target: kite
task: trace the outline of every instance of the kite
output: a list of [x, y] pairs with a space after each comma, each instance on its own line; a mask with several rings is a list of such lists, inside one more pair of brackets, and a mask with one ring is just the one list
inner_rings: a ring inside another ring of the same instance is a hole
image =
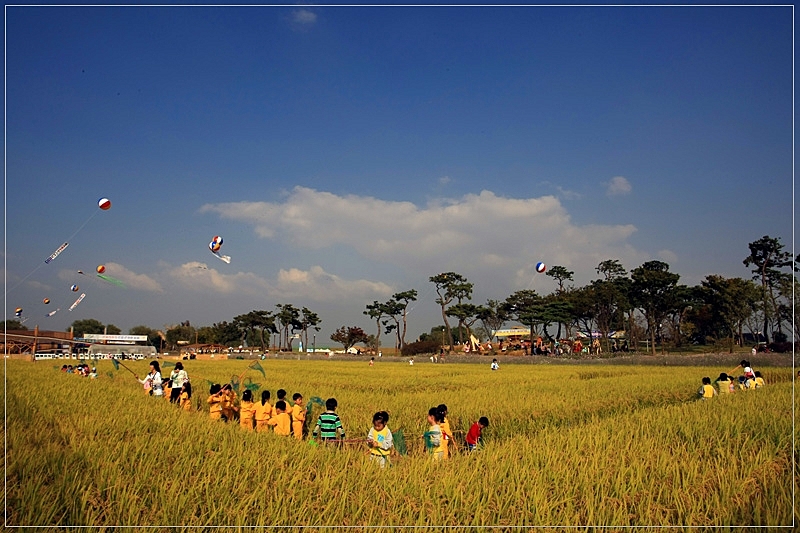
[[76, 272], [82, 275], [85, 275], [83, 271], [82, 270], [79, 270]]
[[19, 317], [22, 315], [23, 309], [24, 308], [18, 307], [15, 310], [15, 316]]
[[74, 284], [70, 288], [72, 292], [77, 292], [79, 290], [79, 286]]
[[47, 305], [50, 303], [50, 299], [48, 298], [44, 298], [43, 301], [44, 304]]
[[98, 274], [102, 274], [105, 272], [106, 268], [105, 266], [101, 264], [96, 267], [96, 271]]
[[73, 311], [81, 302], [85, 297], [87, 295], [83, 292], [78, 299], [69, 307], [69, 311]]
[[115, 285], [119, 286], [124, 288], [125, 286], [124, 282], [121, 281], [112, 277], [101, 274], [97, 274], [97, 277]]
[[535, 265], [535, 271], [526, 289], [527, 290], [531, 288], [537, 275], [545, 272], [547, 268], [545, 262], [537, 262]]
[[56, 314], [60, 309], [61, 308], [57, 308], [57, 309], [53, 311], [48, 313], [44, 316], [49, 317], [50, 317]]
[[212, 253], [218, 258], [229, 265], [231, 260], [230, 256], [220, 254], [221, 247], [223, 243], [222, 237], [218, 236], [214, 236], [212, 240], [209, 244], [209, 248]]
[[[49, 264], [69, 246], [69, 242], [80, 232], [99, 211], [94, 211], [73, 233], [73, 234], [68, 237], [65, 242], [54, 251], [44, 262], [44, 264]], [[36, 272], [39, 268], [43, 267], [41, 263], [19, 281], [17, 284], [6, 291], [8, 293], [14, 290]], [[98, 202], [98, 207], [104, 211], [110, 209], [111, 205], [111, 201], [107, 198], [101, 198]]]
[[68, 247], [69, 243], [65, 242], [54, 251], [44, 262], [48, 264], [52, 261], [59, 255]]

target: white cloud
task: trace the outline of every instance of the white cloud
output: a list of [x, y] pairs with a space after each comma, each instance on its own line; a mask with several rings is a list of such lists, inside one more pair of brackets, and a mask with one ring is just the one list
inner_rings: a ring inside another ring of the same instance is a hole
[[159, 293], [164, 292], [160, 284], [155, 280], [149, 276], [144, 274], [137, 274], [129, 270], [123, 266], [117, 263], [110, 262], [105, 264], [106, 268], [106, 274], [115, 278], [123, 282], [129, 288]]
[[451, 183], [452, 179], [448, 176], [441, 176], [438, 181], [439, 185], [443, 186]]
[[265, 298], [322, 301], [336, 301], [345, 298], [362, 298], [371, 299], [390, 296], [394, 289], [385, 283], [364, 280], [346, 280], [336, 275], [328, 273], [321, 266], [315, 266], [306, 271], [297, 268], [281, 269], [275, 280], [268, 280], [250, 272], [224, 273], [197, 261], [186, 263], [168, 271], [168, 275], [187, 289], [224, 294], [259, 295]]
[[580, 193], [562, 188], [561, 186], [556, 186], [556, 190], [558, 190], [559, 196], [567, 200], [576, 200], [581, 198], [582, 196]]
[[314, 24], [317, 19], [317, 15], [311, 11], [304, 9], [299, 9], [292, 12], [292, 19], [295, 24], [308, 25]]
[[629, 181], [625, 177], [621, 176], [616, 176], [611, 179], [606, 185], [606, 195], [611, 196], [627, 195], [632, 191], [632, 187]]
[[26, 286], [33, 289], [37, 290], [48, 291], [52, 290], [52, 287], [48, 285], [35, 280], [26, 280]]
[[380, 200], [372, 197], [349, 195], [343, 196], [298, 186], [281, 202], [239, 202], [204, 205], [200, 211], [251, 225], [258, 236], [283, 240], [295, 246], [311, 249], [324, 249], [347, 245], [363, 258], [400, 267], [413, 277], [427, 277], [439, 272], [454, 270], [469, 276], [481, 276], [501, 279], [508, 285], [517, 286], [534, 272], [533, 265], [538, 261], [565, 266], [579, 273], [584, 271], [587, 280], [595, 278], [594, 268], [603, 260], [617, 258], [630, 268], [650, 258], [625, 242], [637, 229], [632, 225], [600, 225], [578, 226], [572, 223], [569, 213], [554, 196], [521, 199], [501, 197], [490, 191], [466, 195], [458, 199], [432, 201], [421, 208], [410, 202]]
[[[127, 288], [136, 289], [151, 292], [164, 293], [163, 287], [153, 278], [145, 274], [138, 274], [117, 263], [111, 262], [105, 263], [106, 270], [105, 274], [124, 283]], [[77, 284], [83, 287], [90, 283], [97, 285], [105, 285], [105, 282], [95, 279], [95, 271], [88, 271], [82, 276], [73, 270], [60, 270], [58, 276], [60, 279]]]
[[658, 251], [657, 255], [661, 260], [667, 263], [671, 266], [678, 261], [678, 257], [675, 253], [667, 249]]
[[193, 261], [169, 270], [168, 275], [187, 289], [225, 294], [256, 292], [269, 292], [273, 286], [265, 280], [252, 273], [239, 272], [231, 274], [226, 274], [197, 261]]
[[278, 274], [278, 284], [284, 296], [302, 295], [307, 298], [312, 297], [318, 301], [336, 301], [346, 297], [351, 298], [368, 298], [388, 297], [395, 291], [386, 283], [363, 280], [347, 281], [338, 276], [325, 272], [321, 266], [314, 266], [308, 271], [292, 268], [288, 270], [281, 269]]

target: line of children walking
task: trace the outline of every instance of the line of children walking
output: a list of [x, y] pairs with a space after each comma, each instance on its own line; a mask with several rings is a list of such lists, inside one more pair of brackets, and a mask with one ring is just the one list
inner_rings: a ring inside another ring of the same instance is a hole
[[[210, 419], [232, 421], [238, 416], [240, 426], [248, 431], [267, 432], [271, 427], [276, 435], [291, 436], [298, 440], [303, 440], [307, 409], [302, 394], [296, 393], [292, 396], [293, 404], [290, 408], [285, 400], [286, 390], [277, 390], [277, 400], [273, 407], [270, 403], [271, 394], [269, 390], [262, 391], [260, 402], [254, 400], [251, 390], [244, 390], [239, 406], [235, 406], [236, 394], [228, 385], [213, 384], [208, 399]], [[428, 451], [436, 461], [449, 458], [451, 444], [455, 439], [447, 416], [448, 410], [445, 404], [430, 408], [427, 418], [430, 426], [423, 436]], [[389, 414], [385, 410], [373, 414], [372, 425], [366, 439], [371, 459], [382, 467], [386, 466], [394, 445], [393, 435], [388, 426]], [[311, 438], [324, 443], [347, 442], [344, 428], [341, 419], [337, 413], [338, 403], [335, 398], [328, 398], [325, 403], [326, 410], [318, 416]], [[466, 439], [467, 450], [475, 451], [481, 443], [481, 431], [490, 425], [487, 417], [482, 417], [470, 427]]]

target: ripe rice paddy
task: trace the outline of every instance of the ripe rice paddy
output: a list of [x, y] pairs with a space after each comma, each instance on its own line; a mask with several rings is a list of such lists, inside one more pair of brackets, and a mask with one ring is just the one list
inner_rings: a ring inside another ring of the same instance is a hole
[[[208, 380], [223, 383], [247, 369], [248, 361], [185, 361], [201, 411], [181, 412], [164, 400], [143, 395], [142, 388], [125, 369], [114, 370], [110, 361], [99, 361], [96, 381], [62, 373], [51, 363], [8, 360], [6, 369], [7, 525], [110, 528], [114, 526], [311, 526], [377, 526], [374, 530], [398, 530], [398, 526], [617, 526], [680, 526], [686, 530], [714, 526], [791, 526], [793, 522], [793, 385], [791, 368], [761, 368], [768, 387], [705, 401], [693, 399], [704, 375], [713, 378], [728, 367], [681, 367], [505, 365], [496, 373], [484, 365], [409, 365], [398, 362], [360, 363], [333, 361], [260, 361], [267, 378], [252, 369], [246, 375], [274, 394], [279, 387], [309, 397], [336, 397], [348, 438], [366, 437], [374, 411], [388, 410], [391, 430], [403, 429], [409, 454], [392, 458], [392, 467], [382, 470], [368, 460], [364, 444], [352, 443], [343, 448], [313, 446], [284, 437], [244, 432], [237, 425], [211, 421], [207, 413]], [[445, 463], [433, 463], [422, 445], [428, 408], [445, 402], [458, 445], [469, 426], [482, 415], [489, 418], [484, 447], [471, 455], [459, 450]], [[141, 376], [147, 373], [147, 361], [126, 363]]]

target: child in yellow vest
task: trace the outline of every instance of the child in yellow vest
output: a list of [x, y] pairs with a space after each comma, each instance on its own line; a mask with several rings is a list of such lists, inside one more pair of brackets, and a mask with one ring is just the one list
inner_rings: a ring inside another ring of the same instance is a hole
[[291, 436], [291, 420], [288, 414], [285, 412], [286, 408], [286, 403], [282, 399], [275, 403], [275, 408], [277, 412], [276, 416], [273, 417], [268, 420], [267, 425], [275, 427], [274, 432], [276, 435], [287, 436]]
[[432, 407], [428, 413], [427, 419], [430, 426], [428, 430], [425, 434], [426, 447], [433, 457], [434, 461], [442, 460], [444, 457], [444, 441], [440, 425], [444, 417], [438, 407]]
[[306, 409], [303, 403], [303, 396], [299, 393], [295, 393], [292, 398], [294, 403], [292, 410], [292, 428], [294, 436], [297, 440], [302, 440], [303, 436], [303, 427], [306, 416]]
[[719, 394], [723, 395], [725, 394], [729, 394], [734, 391], [731, 387], [731, 381], [726, 373], [721, 373], [717, 379], [716, 382], [718, 389]]
[[222, 416], [222, 402], [221, 387], [218, 383], [211, 386], [209, 393], [210, 395], [207, 400], [209, 406], [210, 418], [213, 420], [220, 420]]
[[440, 428], [442, 432], [443, 444], [443, 459], [447, 459], [449, 456], [449, 447], [451, 442], [453, 442], [453, 434], [447, 417], [448, 411], [446, 404], [439, 404], [438, 409], [442, 414], [442, 421], [440, 424]]
[[163, 388], [164, 392], [164, 397], [168, 399], [170, 398], [172, 386], [172, 380], [167, 380]]
[[[284, 401], [286, 406], [286, 413], [291, 417], [292, 406], [291, 406], [290, 402], [286, 397], [287, 392], [283, 389], [279, 389], [276, 394], [277, 398], [276, 402], [279, 401]], [[274, 417], [277, 413], [273, 410], [273, 415]]]
[[386, 425], [389, 418], [388, 412], [382, 411], [374, 414], [373, 419], [373, 426], [368, 433], [367, 442], [370, 449], [370, 460], [378, 462], [381, 468], [385, 467], [393, 445], [393, 440], [392, 433]]
[[230, 384], [225, 384], [222, 389], [222, 414], [226, 421], [233, 421], [234, 417], [234, 412], [238, 410], [235, 405], [236, 396], [234, 391], [232, 389]]
[[256, 428], [256, 432], [264, 432], [268, 430], [268, 421], [273, 415], [273, 407], [270, 403], [270, 391], [264, 390], [266, 391], [262, 391], [261, 402], [256, 404], [256, 414], [255, 412]]
[[754, 388], [761, 388], [765, 386], [765, 382], [762, 376], [760, 371], [755, 371], [754, 376], [755, 374], [754, 383]]
[[179, 399], [179, 405], [182, 410], [191, 411], [191, 396], [192, 392], [191, 388], [191, 384], [189, 381], [185, 381]]
[[717, 394], [715, 388], [711, 385], [711, 381], [709, 377], [703, 377], [702, 380], [702, 385], [698, 392], [702, 400], [706, 400], [712, 398]]
[[243, 394], [239, 409], [239, 415], [240, 427], [248, 430], [252, 432], [254, 428], [256, 407], [252, 399], [252, 390], [246, 389]]

